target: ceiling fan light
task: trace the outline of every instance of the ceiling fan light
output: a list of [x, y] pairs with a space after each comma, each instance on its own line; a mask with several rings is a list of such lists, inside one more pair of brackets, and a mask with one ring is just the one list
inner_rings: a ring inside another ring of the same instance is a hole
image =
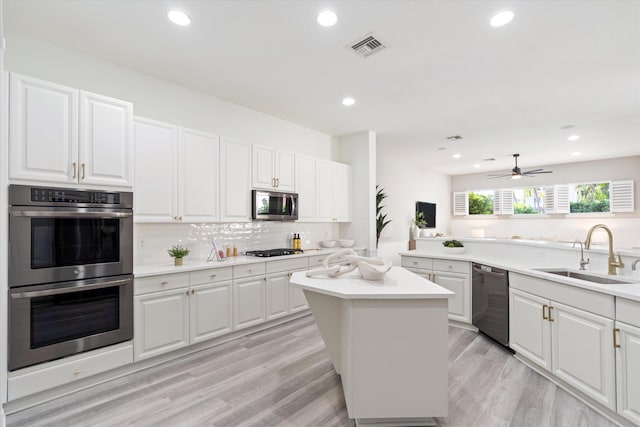
[[517, 180], [522, 178], [522, 175], [518, 174], [513, 174], [511, 178], [514, 180]]

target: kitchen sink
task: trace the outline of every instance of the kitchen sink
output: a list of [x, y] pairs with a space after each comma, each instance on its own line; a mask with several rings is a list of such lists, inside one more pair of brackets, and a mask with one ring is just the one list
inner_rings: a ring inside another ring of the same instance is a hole
[[609, 277], [586, 273], [573, 270], [561, 269], [537, 269], [537, 270], [557, 275], [586, 281], [601, 284], [625, 284], [634, 283], [626, 281], [615, 279]]

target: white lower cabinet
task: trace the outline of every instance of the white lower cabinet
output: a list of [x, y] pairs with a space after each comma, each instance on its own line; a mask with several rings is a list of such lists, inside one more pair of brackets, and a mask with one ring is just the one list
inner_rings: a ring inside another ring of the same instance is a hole
[[265, 321], [265, 292], [266, 280], [264, 276], [257, 276], [239, 279], [233, 281], [234, 319], [234, 329], [239, 329], [255, 325]]
[[288, 313], [288, 291], [290, 274], [286, 272], [282, 272], [269, 275], [266, 278], [266, 319], [269, 320], [284, 316]]
[[141, 360], [189, 345], [189, 292], [188, 288], [179, 289], [142, 295], [134, 297], [134, 338], [135, 360]]
[[232, 267], [224, 267], [191, 272], [153, 276], [137, 279], [134, 283], [134, 356], [136, 361], [152, 357], [225, 334], [232, 331]]
[[227, 333], [232, 331], [232, 281], [209, 284], [192, 287], [190, 291], [190, 342], [193, 343], [204, 341]]
[[558, 378], [610, 409], [616, 410], [615, 371], [613, 340], [613, 320], [600, 315], [520, 290], [510, 288], [510, 345], [513, 350], [549, 371]]
[[625, 323], [616, 321], [615, 324], [617, 334], [616, 341], [617, 346], [616, 353], [617, 410], [619, 414], [636, 424], [640, 426], [640, 327], [636, 327]]
[[289, 283], [291, 276], [294, 272], [307, 270], [306, 268], [299, 270], [293, 271], [288, 273], [288, 312], [293, 313], [305, 310], [309, 308], [309, 306], [305, 296], [303, 290], [299, 288], [290, 286]]
[[126, 342], [53, 361], [8, 373], [7, 383], [8, 387], [8, 400], [13, 400], [42, 391], [66, 384], [133, 363], [133, 344], [130, 341]]
[[402, 256], [401, 263], [402, 267], [453, 292], [455, 296], [449, 299], [448, 306], [448, 315], [449, 319], [466, 323], [471, 323], [471, 286], [470, 263], [465, 261], [426, 258], [422, 257], [406, 256]]

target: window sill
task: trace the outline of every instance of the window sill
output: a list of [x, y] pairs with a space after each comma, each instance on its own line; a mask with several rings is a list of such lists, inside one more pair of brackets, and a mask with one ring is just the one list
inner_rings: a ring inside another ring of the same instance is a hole
[[509, 216], [509, 218], [516, 219], [541, 219], [550, 218], [550, 214], [514, 214]]
[[615, 217], [615, 213], [605, 212], [591, 212], [587, 213], [574, 213], [564, 214], [565, 219], [566, 218], [606, 218]]

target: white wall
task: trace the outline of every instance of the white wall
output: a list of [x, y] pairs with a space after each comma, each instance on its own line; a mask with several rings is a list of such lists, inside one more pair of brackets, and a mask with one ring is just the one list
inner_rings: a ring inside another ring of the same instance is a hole
[[383, 231], [378, 250], [378, 255], [393, 260], [394, 264], [399, 264], [399, 257], [397, 253], [408, 249], [410, 221], [415, 217], [415, 201], [431, 202], [436, 204], [436, 229], [428, 229], [432, 232], [449, 233], [451, 204], [451, 185], [449, 176], [429, 169], [413, 151], [391, 143], [377, 144], [377, 172], [376, 183], [382, 187], [388, 196], [383, 203], [386, 207], [384, 211], [392, 221]]
[[453, 176], [451, 180], [452, 191], [461, 191], [518, 187], [524, 184], [533, 185], [541, 185], [575, 183], [594, 181], [625, 180], [632, 179], [635, 183], [635, 213], [598, 216], [593, 215], [577, 216], [551, 215], [546, 218], [521, 218], [501, 217], [488, 219], [484, 218], [452, 217], [451, 226], [452, 235], [460, 237], [469, 237], [472, 229], [484, 229], [486, 237], [495, 237], [508, 238], [512, 236], [519, 236], [526, 239], [571, 241], [576, 240], [585, 240], [588, 229], [595, 224], [606, 223], [614, 232], [614, 243], [617, 248], [640, 247], [640, 156], [543, 166], [545, 169], [552, 170], [551, 174], [539, 175], [532, 179], [516, 181], [508, 179], [487, 179], [486, 174], [477, 174]]
[[336, 142], [330, 135], [310, 129], [198, 92], [156, 78], [145, 74], [91, 57], [19, 33], [7, 31], [6, 70], [133, 102], [135, 115], [171, 123], [259, 144], [333, 160], [335, 156]]
[[369, 131], [339, 138], [338, 159], [342, 162], [352, 165], [352, 222], [340, 224], [340, 233], [342, 237], [356, 240], [358, 246], [365, 246], [371, 254], [375, 249], [375, 190], [376, 168], [376, 133]]

